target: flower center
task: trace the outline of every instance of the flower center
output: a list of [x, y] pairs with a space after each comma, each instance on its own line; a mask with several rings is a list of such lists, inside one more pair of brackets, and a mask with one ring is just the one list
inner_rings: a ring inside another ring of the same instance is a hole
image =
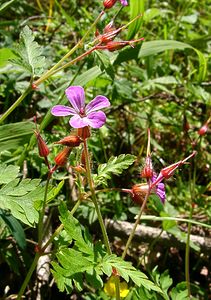
[[85, 117], [86, 116], [85, 112], [85, 108], [83, 107], [81, 107], [79, 113], [79, 114], [81, 117]]

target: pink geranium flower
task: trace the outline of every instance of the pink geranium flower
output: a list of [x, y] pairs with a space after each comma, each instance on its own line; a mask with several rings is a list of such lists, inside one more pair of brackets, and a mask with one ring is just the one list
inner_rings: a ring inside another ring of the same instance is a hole
[[[155, 192], [160, 199], [162, 203], [165, 203], [166, 195], [165, 191], [165, 187], [164, 183], [160, 182], [155, 186], [154, 190], [155, 188]], [[151, 183], [154, 183], [156, 181], [157, 177], [156, 173], [153, 173], [153, 175], [151, 179]]]
[[72, 107], [61, 105], [56, 105], [51, 109], [51, 113], [55, 116], [72, 116], [69, 122], [72, 127], [77, 128], [82, 128], [86, 126], [90, 126], [94, 128], [100, 128], [105, 124], [106, 120], [106, 116], [104, 112], [99, 109], [105, 108], [110, 106], [109, 100], [104, 96], [98, 95], [91, 101], [85, 106], [85, 96], [84, 89], [80, 86], [69, 86], [65, 92], [67, 97]]

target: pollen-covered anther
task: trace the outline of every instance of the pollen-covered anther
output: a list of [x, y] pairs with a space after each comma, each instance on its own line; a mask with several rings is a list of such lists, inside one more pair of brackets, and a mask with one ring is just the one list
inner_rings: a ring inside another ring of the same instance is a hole
[[82, 141], [80, 137], [76, 135], [70, 135], [66, 137], [57, 142], [55, 142], [55, 144], [59, 144], [70, 147], [78, 147]]
[[55, 162], [57, 166], [64, 166], [67, 162], [67, 161], [72, 149], [71, 147], [65, 147], [54, 159]]

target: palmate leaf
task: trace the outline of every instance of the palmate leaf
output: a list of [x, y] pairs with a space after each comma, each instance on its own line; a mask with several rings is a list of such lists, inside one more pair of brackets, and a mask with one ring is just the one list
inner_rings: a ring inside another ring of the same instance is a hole
[[138, 286], [143, 286], [147, 289], [162, 293], [159, 287], [149, 280], [145, 274], [135, 269], [130, 262], [127, 262], [113, 254], [111, 255], [107, 255], [103, 247], [99, 242], [95, 246], [92, 242], [90, 237], [77, 220], [67, 211], [66, 207], [63, 203], [60, 208], [61, 220], [64, 226], [64, 230], [66, 239], [69, 238], [69, 243], [73, 246], [68, 248], [63, 244], [59, 245], [57, 255], [58, 263], [54, 262], [52, 264], [53, 268], [52, 272], [57, 283], [58, 287], [62, 291], [71, 291], [74, 285], [80, 290], [83, 288], [83, 282], [80, 281], [81, 276], [85, 276], [87, 282], [97, 289], [103, 286], [103, 281], [102, 277], [105, 273], [109, 278], [112, 274], [112, 269], [116, 268], [121, 277], [128, 282], [130, 280], [134, 282]]
[[[41, 207], [40, 203], [43, 201], [44, 197], [45, 186], [40, 186], [41, 180], [39, 179], [24, 179], [16, 178], [19, 174], [19, 167], [11, 165], [6, 166], [5, 164], [0, 165], [0, 209], [7, 211], [16, 218], [26, 224], [30, 226], [34, 226], [38, 221], [39, 214], [38, 211]], [[57, 195], [63, 184], [64, 183], [60, 183], [57, 187], [50, 186], [48, 192], [47, 202], [51, 201]]]
[[34, 39], [33, 33], [29, 27], [25, 26], [20, 34], [20, 42], [14, 50], [15, 55], [16, 54], [17, 58], [13, 59], [12, 62], [17, 65], [18, 65], [23, 68], [33, 76], [38, 75], [43, 67], [45, 61], [45, 57], [43, 56], [42, 55], [42, 49]]
[[20, 167], [11, 165], [5, 166], [7, 165], [3, 164], [1, 165], [0, 166], [0, 185], [2, 184], [6, 184], [8, 183], [17, 177], [19, 173], [20, 169]]
[[107, 185], [107, 180], [111, 179], [111, 174], [118, 175], [120, 174], [131, 165], [133, 164], [136, 158], [135, 156], [128, 154], [122, 154], [117, 157], [111, 157], [107, 163], [99, 165], [98, 169], [98, 173], [95, 177], [94, 175], [94, 181], [96, 185], [97, 186], [101, 184]]
[[[106, 255], [103, 257], [102, 266], [102, 270], [106, 275], [110, 276], [112, 268], [115, 268], [123, 279], [128, 283], [129, 279], [133, 281], [137, 286], [143, 286], [147, 289], [156, 291], [162, 293], [161, 289], [151, 281], [148, 278], [143, 272], [139, 271], [134, 267], [133, 267], [131, 263], [123, 260], [122, 258], [118, 257], [114, 254], [110, 255]], [[108, 274], [108, 270], [110, 270], [109, 272]], [[110, 264], [110, 269], [109, 267]]]

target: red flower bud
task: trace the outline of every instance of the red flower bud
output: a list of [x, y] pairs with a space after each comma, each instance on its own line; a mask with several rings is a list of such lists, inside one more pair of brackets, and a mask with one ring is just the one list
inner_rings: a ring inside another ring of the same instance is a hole
[[56, 165], [61, 166], [65, 165], [68, 159], [70, 153], [72, 149], [73, 148], [67, 147], [63, 149], [54, 159], [54, 160], [56, 164]]
[[182, 161], [180, 161], [178, 162], [173, 164], [167, 167], [162, 169], [160, 172], [160, 174], [161, 174], [163, 178], [167, 179], [171, 177], [176, 169], [181, 165], [182, 165]]
[[114, 21], [113, 20], [108, 24], [106, 25], [103, 31], [103, 33], [109, 33], [115, 31], [116, 29], [114, 25]]
[[153, 187], [163, 180], [163, 179], [167, 179], [171, 177], [176, 169], [180, 166], [184, 164], [187, 160], [195, 156], [197, 152], [195, 151], [193, 151], [191, 155], [190, 155], [186, 158], [175, 163], [167, 167], [162, 169], [159, 174], [158, 176], [151, 186], [152, 187]]
[[69, 136], [68, 136], [57, 142], [54, 143], [56, 144], [60, 144], [71, 147], [76, 147], [80, 145], [81, 141], [80, 137], [79, 136], [71, 135]]
[[38, 88], [38, 86], [36, 84], [32, 83], [31, 87], [33, 90], [37, 90]]
[[75, 167], [71, 167], [78, 173], [81, 174], [85, 174], [86, 172], [86, 170], [80, 165], [79, 165]]
[[148, 184], [137, 184], [132, 187], [132, 200], [136, 203], [140, 205], [142, 205], [143, 202], [147, 193], [148, 193], [149, 188]]
[[134, 47], [134, 45], [133, 44], [137, 42], [145, 40], [143, 39], [145, 38], [136, 39], [138, 40], [124, 41], [109, 41], [106, 43], [107, 42], [103, 40], [102, 39], [101, 37], [101, 42], [103, 42], [107, 44], [103, 45], [102, 47], [101, 45], [94, 47], [97, 49], [103, 50], [107, 50], [111, 52], [121, 49], [126, 46], [129, 45], [132, 47]]
[[77, 133], [79, 137], [83, 140], [84, 140], [90, 137], [90, 135], [91, 135], [89, 126], [86, 126], [82, 128], [78, 128], [78, 132]]
[[120, 275], [116, 268], [114, 267], [112, 267], [112, 275], [115, 276], [120, 276]]
[[201, 136], [205, 135], [208, 129], [208, 125], [210, 125], [206, 122], [198, 131], [198, 134]]
[[127, 45], [128, 45], [128, 42], [123, 42], [125, 41], [120, 42], [116, 41], [111, 41], [107, 43], [106, 48], [107, 50], [111, 52], [121, 49]]
[[147, 156], [145, 160], [145, 164], [143, 169], [141, 173], [141, 176], [142, 178], [151, 179], [153, 175], [153, 168], [151, 158], [150, 156]]
[[36, 136], [37, 140], [39, 153], [40, 157], [47, 157], [49, 155], [50, 151], [48, 147], [43, 139], [40, 134], [39, 131], [35, 130], [34, 132]]
[[103, 4], [105, 8], [109, 9], [112, 8], [117, 1], [118, 0], [104, 0]]

